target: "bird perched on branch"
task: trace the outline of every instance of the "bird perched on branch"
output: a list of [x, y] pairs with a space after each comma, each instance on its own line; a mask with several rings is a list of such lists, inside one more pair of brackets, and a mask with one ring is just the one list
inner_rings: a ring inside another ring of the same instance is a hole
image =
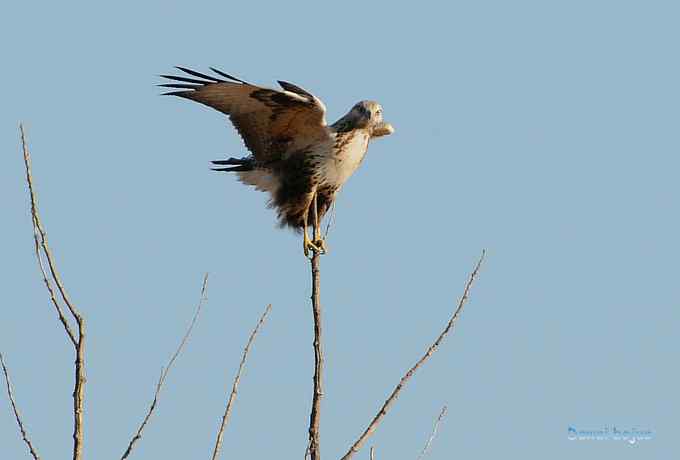
[[[191, 77], [165, 75], [161, 77], [174, 81], [159, 86], [181, 90], [164, 93], [196, 101], [228, 115], [252, 155], [213, 161], [219, 171], [235, 172], [242, 182], [270, 194], [270, 206], [276, 209], [280, 225], [290, 227], [303, 233], [303, 250], [307, 257], [310, 250], [321, 253], [326, 252], [326, 246], [320, 231], [320, 221], [329, 209], [341, 187], [360, 165], [366, 153], [370, 140], [393, 133], [392, 125], [383, 121], [382, 107], [374, 101], [362, 101], [355, 104], [349, 112], [329, 127], [325, 120], [326, 108], [322, 101], [307, 91], [291, 83], [279, 81], [282, 90], [267, 89], [246, 82], [213, 68], [215, 77], [181, 67], [176, 68]], [[313, 240], [308, 237], [308, 226], [313, 226]]]

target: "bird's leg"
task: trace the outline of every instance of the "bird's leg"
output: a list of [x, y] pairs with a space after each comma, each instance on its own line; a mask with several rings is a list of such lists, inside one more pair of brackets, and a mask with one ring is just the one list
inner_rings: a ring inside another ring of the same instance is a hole
[[314, 229], [313, 233], [314, 241], [314, 245], [320, 249], [321, 253], [326, 254], [327, 250], [324, 239], [322, 238], [321, 233], [320, 223], [318, 209], [318, 194], [315, 192], [312, 205], [313, 205], [314, 215]]
[[305, 257], [309, 257], [309, 253], [310, 247], [312, 251], [321, 252], [320, 248], [315, 245], [315, 243], [310, 240], [308, 234], [308, 221], [309, 207], [303, 214], [303, 249]]

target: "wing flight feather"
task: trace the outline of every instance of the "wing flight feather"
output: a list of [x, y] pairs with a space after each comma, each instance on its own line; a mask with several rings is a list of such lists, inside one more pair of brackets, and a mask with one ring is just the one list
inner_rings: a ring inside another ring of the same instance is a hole
[[275, 161], [292, 152], [305, 149], [311, 144], [328, 139], [329, 135], [325, 119], [325, 106], [318, 98], [298, 86], [285, 82], [279, 82], [284, 91], [264, 88], [251, 84], [216, 69], [210, 69], [222, 78], [208, 75], [183, 67], [176, 68], [192, 77], [165, 75], [160, 76], [174, 82], [158, 85], [163, 87], [182, 90], [163, 93], [193, 100], [222, 112], [228, 116], [246, 144], [257, 160], [264, 163]]

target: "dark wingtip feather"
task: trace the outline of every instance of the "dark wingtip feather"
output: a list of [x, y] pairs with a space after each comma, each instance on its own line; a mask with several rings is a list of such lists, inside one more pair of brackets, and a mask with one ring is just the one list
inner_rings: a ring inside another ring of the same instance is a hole
[[210, 71], [211, 70], [221, 76], [237, 82], [239, 82], [243, 84], [248, 84], [248, 83], [242, 80], [224, 72], [217, 69], [213, 67], [210, 67]]
[[288, 91], [301, 95], [305, 96], [309, 98], [313, 98], [314, 96], [305, 90], [294, 84], [284, 81], [278, 80], [279, 85], [285, 90]]
[[186, 97], [189, 92], [187, 91], [170, 91], [172, 92], [167, 92], [159, 94], [162, 96], [170, 95], [173, 96]]
[[227, 172], [240, 172], [251, 171], [252, 169], [251, 167], [245, 166], [233, 166], [235, 167], [221, 168], [212, 168], [210, 169], [214, 171]]
[[160, 75], [160, 77], [165, 78], [171, 80], [182, 82], [192, 83], [201, 85], [205, 85], [213, 83], [214, 82], [209, 81], [199, 80], [194, 78], [190, 78], [178, 76], [168, 75]]
[[219, 79], [215, 77], [209, 76], [193, 70], [184, 67], [178, 66], [176, 66], [177, 69], [182, 71], [190, 75], [210, 81], [215, 82], [224, 82], [224, 80]]
[[232, 158], [230, 158], [225, 160], [213, 160], [210, 162], [216, 165], [244, 165], [249, 164], [252, 162], [250, 160], [241, 158], [242, 159], [230, 157]]
[[187, 84], [173, 83], [171, 83], [167, 84], [160, 84], [156, 86], [168, 88], [185, 89], [195, 90], [199, 89], [203, 86], [201, 85]]

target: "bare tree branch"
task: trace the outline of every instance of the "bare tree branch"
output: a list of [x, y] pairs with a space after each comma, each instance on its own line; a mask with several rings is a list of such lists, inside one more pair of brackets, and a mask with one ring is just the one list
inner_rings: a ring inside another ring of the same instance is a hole
[[405, 385], [422, 364], [430, 358], [453, 327], [459, 316], [468, 298], [469, 291], [477, 275], [485, 256], [485, 250], [482, 254], [468, 280], [465, 286], [463, 294], [460, 299], [457, 307], [445, 328], [432, 345], [428, 349], [424, 355], [409, 369], [389, 396], [369, 425], [341, 460], [349, 460], [354, 454], [358, 452], [367, 439], [371, 436], [394, 402]]
[[[63, 328], [75, 351], [73, 401], [73, 460], [82, 460], [83, 452], [84, 427], [85, 357], [85, 320], [70, 298], [62, 281], [47, 239], [47, 235], [39, 215], [31, 168], [31, 160], [23, 126], [19, 125], [20, 133], [31, 207], [35, 252], [43, 280]], [[311, 258], [312, 290], [311, 296], [314, 325], [314, 341], [315, 365], [313, 383], [313, 394], [308, 433], [309, 440], [305, 457], [309, 454], [310, 460], [320, 460], [320, 413], [323, 394], [323, 379], [324, 361], [322, 341], [322, 310], [320, 300], [320, 284], [319, 251], [314, 250]], [[340, 460], [348, 460], [359, 451], [368, 438], [372, 435], [414, 373], [430, 358], [453, 328], [461, 313], [485, 257], [485, 250], [469, 277], [457, 306], [443, 331], [425, 353], [404, 375], [365, 430]], [[141, 437], [157, 406], [161, 390], [172, 367], [188, 341], [204, 303], [208, 278], [207, 273], [203, 280], [200, 299], [190, 324], [178, 347], [161, 373], [156, 386], [153, 399], [145, 416], [120, 459], [126, 460]], [[255, 338], [271, 309], [269, 304], [251, 334], [245, 347], [220, 426], [211, 460], [217, 460], [222, 446], [224, 431], [229, 420], [247, 357]], [[1, 353], [0, 362], [6, 382], [7, 392], [23, 440], [35, 460], [40, 460], [28, 436], [17, 408], [9, 375]], [[445, 405], [434, 425], [432, 433], [417, 460], [423, 460], [428, 452], [447, 409]], [[374, 460], [374, 447], [370, 448], [370, 460]], [[315, 237], [320, 236], [316, 217]], [[325, 232], [327, 237], [331, 225], [330, 221]]]
[[57, 299], [48, 277], [41, 255], [41, 242], [46, 243], [46, 235], [42, 227], [37, 210], [37, 198], [33, 186], [30, 156], [28, 149], [24, 130], [22, 125], [20, 125], [20, 131], [27, 182], [29, 189], [31, 208], [32, 221], [34, 232], [35, 252], [43, 278], [44, 283], [49, 293], [52, 302], [57, 312], [59, 319], [74, 347], [77, 347], [77, 339]]
[[8, 370], [6, 367], [2, 353], [0, 353], [0, 361], [6, 384], [6, 389], [10, 403], [12, 407], [17, 424], [23, 439], [28, 448], [30, 453], [34, 460], [41, 460], [31, 441], [25, 429], [15, 400]]
[[27, 181], [29, 188], [31, 203], [31, 210], [34, 224], [34, 228], [40, 237], [40, 245], [46, 256], [51, 275], [58, 288], [61, 296], [77, 323], [81, 318], [81, 314], [72, 302], [66, 291], [63, 283], [56, 267], [51, 251], [47, 242], [47, 235], [42, 224], [37, 208], [37, 198], [33, 186], [32, 179], [30, 155], [25, 138], [25, 132], [22, 125], [20, 125], [21, 138], [25, 164]]
[[259, 330], [271, 309], [271, 304], [269, 304], [260, 318], [256, 326], [252, 331], [244, 350], [232, 388], [230, 395], [227, 402], [226, 407], [217, 436], [216, 441], [211, 459], [216, 460], [218, 459], [222, 444], [224, 431], [229, 419], [232, 409], [232, 405], [235, 399], [242, 372], [251, 346]]
[[375, 448], [372, 446], [370, 449], [370, 460], [375, 460], [374, 453]]
[[156, 387], [153, 399], [145, 416], [129, 443], [120, 460], [128, 458], [136, 444], [142, 436], [142, 433], [154, 412], [158, 402], [160, 392], [171, 369], [175, 361], [178, 357], [186, 344], [199, 316], [203, 305], [206, 299], [206, 294], [208, 278], [208, 272], [204, 276], [201, 291], [200, 298], [194, 314], [190, 323], [179, 345], [165, 367], [161, 369], [160, 377]]
[[311, 297], [313, 310], [314, 324], [314, 336], [315, 366], [313, 396], [309, 427], [309, 452], [311, 460], [320, 460], [320, 437], [319, 433], [321, 400], [323, 396], [323, 379], [322, 379], [324, 363], [322, 341], [322, 312], [320, 300], [320, 275], [319, 260], [320, 254], [315, 250], [311, 259], [312, 285], [312, 293]]
[[[83, 440], [84, 393], [86, 380], [85, 373], [85, 323], [84, 319], [69, 297], [56, 267], [55, 261], [47, 241], [47, 235], [42, 224], [37, 207], [37, 199], [32, 180], [30, 154], [28, 149], [23, 125], [19, 125], [27, 180], [31, 204], [31, 210], [36, 253], [45, 284], [66, 333], [74, 347], [75, 353], [73, 403], [74, 422], [73, 437], [73, 460], [80, 460], [82, 456]], [[46, 259], [51, 279], [56, 285], [61, 297], [77, 326], [77, 337], [65, 316], [64, 311], [60, 306], [49, 280], [42, 260], [41, 251]]]
[[73, 439], [74, 443], [73, 452], [73, 460], [80, 460], [82, 457], [82, 452], [84, 440], [83, 424], [84, 414], [84, 393], [86, 380], [85, 373], [84, 360], [85, 350], [84, 346], [85, 342], [84, 322], [81, 317], [78, 321], [78, 341], [76, 349], [75, 372], [75, 379], [73, 395], [74, 419], [74, 424]]
[[430, 448], [433, 441], [436, 436], [439, 426], [443, 418], [447, 412], [447, 406], [445, 405], [442, 409], [434, 424], [432, 432], [425, 445], [422, 451], [416, 460], [423, 460]]

